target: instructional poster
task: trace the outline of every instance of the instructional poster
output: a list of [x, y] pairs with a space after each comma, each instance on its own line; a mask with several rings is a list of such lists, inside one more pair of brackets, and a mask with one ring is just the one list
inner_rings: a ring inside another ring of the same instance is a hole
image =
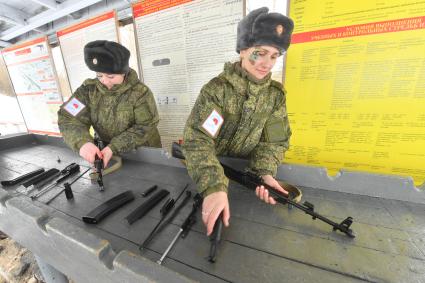
[[[111, 11], [106, 13], [79, 23], [57, 32], [57, 36], [59, 41], [72, 93], [83, 83], [83, 81], [88, 78], [94, 78], [95, 74], [93, 71], [89, 70], [84, 61], [84, 46], [89, 42], [96, 40], [106, 40], [119, 42], [117, 28], [115, 11]], [[66, 100], [70, 97], [63, 97]]]
[[133, 13], [144, 82], [152, 91], [155, 96], [160, 116], [159, 130], [164, 148], [170, 148], [171, 142], [182, 139], [185, 123], [200, 91], [201, 87], [223, 70], [224, 62], [237, 60], [239, 56], [236, 52], [236, 36], [237, 24], [243, 16], [243, 0], [200, 0], [196, 1], [184, 0], [147, 0], [133, 5]]
[[287, 105], [293, 134], [290, 151], [286, 153], [285, 162], [328, 167], [331, 174], [340, 169], [356, 170], [413, 177], [416, 185], [421, 185], [425, 179], [425, 18], [425, 1], [391, 1], [365, 0], [353, 1], [337, 0], [327, 1], [306, 0], [290, 2], [290, 17], [295, 21], [295, 29], [287, 58], [286, 73]]
[[23, 117], [15, 94], [13, 88], [7, 69], [7, 68], [1, 55], [0, 58], [0, 105], [1, 109], [0, 114], [0, 136], [19, 133], [26, 133], [27, 131]]
[[42, 37], [31, 41], [6, 48], [1, 51], [5, 62], [26, 124], [29, 132], [36, 133], [54, 135], [59, 135], [59, 131], [57, 123], [57, 112], [62, 101], [55, 74], [50, 51], [46, 37]]

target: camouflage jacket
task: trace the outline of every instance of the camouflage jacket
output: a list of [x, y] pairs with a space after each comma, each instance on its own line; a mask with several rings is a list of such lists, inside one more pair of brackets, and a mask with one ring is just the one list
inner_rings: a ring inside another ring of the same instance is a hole
[[[199, 191], [206, 195], [219, 191], [227, 191], [228, 181], [217, 158], [218, 155], [234, 157], [249, 158], [249, 170], [261, 175], [276, 175], [277, 168], [283, 158], [283, 153], [288, 149], [291, 132], [287, 115], [285, 94], [281, 84], [271, 79], [271, 74], [261, 80], [257, 80], [240, 67], [240, 62], [235, 63], [226, 63], [222, 73], [203, 86], [186, 124], [184, 134], [183, 153], [185, 154], [188, 171], [193, 180], [197, 183]], [[224, 121], [214, 137], [204, 126], [212, 116], [219, 119], [212, 122], [217, 123], [221, 116]], [[220, 116], [215, 116], [211, 113], [215, 110]]]
[[[161, 147], [161, 143], [159, 133], [157, 127], [159, 121], [159, 117], [154, 98], [152, 93], [149, 88], [138, 80], [137, 73], [131, 69], [124, 82], [119, 85], [115, 85], [110, 91], [97, 79], [87, 79], [75, 92], [68, 101], [61, 106], [58, 112], [58, 121], [59, 127], [65, 141], [74, 151], [78, 152], [82, 145], [93, 140], [89, 131], [91, 125], [108, 147], [110, 147], [114, 154], [118, 154], [129, 151], [143, 145], [154, 147]], [[76, 111], [69, 111], [70, 107], [76, 107]]]

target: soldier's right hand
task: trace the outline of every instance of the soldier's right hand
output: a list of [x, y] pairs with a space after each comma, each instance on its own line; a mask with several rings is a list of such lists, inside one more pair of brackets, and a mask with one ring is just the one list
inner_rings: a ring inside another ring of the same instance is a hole
[[202, 219], [207, 229], [207, 237], [212, 233], [214, 225], [221, 212], [223, 211], [223, 222], [226, 227], [229, 226], [230, 211], [227, 193], [222, 191], [212, 193], [205, 197], [203, 201], [202, 210]]
[[93, 164], [95, 160], [95, 156], [98, 155], [99, 159], [103, 159], [103, 155], [102, 153], [97, 146], [90, 142], [87, 142], [81, 147], [79, 152], [80, 156], [90, 163]]

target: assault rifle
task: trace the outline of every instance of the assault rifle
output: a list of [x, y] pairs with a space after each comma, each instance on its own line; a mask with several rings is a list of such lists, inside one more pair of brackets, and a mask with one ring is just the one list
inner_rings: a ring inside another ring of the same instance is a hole
[[[282, 204], [287, 204], [297, 208], [303, 211], [307, 214], [311, 215], [313, 220], [319, 219], [328, 224], [333, 226], [333, 231], [339, 231], [345, 233], [349, 237], [354, 239], [355, 235], [350, 227], [353, 222], [353, 217], [348, 217], [340, 223], [333, 222], [333, 221], [321, 215], [314, 211], [314, 205], [306, 201], [302, 205], [292, 200], [282, 193], [276, 190], [272, 187], [268, 185], [263, 181], [262, 177], [255, 174], [251, 172], [242, 172], [238, 171], [227, 165], [220, 163], [224, 170], [225, 175], [230, 179], [242, 185], [251, 190], [255, 190], [259, 186], [264, 186], [269, 192], [270, 196], [274, 198], [278, 202]], [[172, 156], [179, 159], [185, 159], [185, 158], [181, 150], [181, 146], [176, 143], [172, 143]]]
[[[103, 180], [102, 171], [104, 168], [103, 164], [103, 160], [99, 158], [100, 157], [96, 154], [95, 158], [94, 165], [96, 169], [97, 178], [97, 182], [99, 186], [99, 190], [102, 191], [104, 191], [104, 187]], [[104, 146], [103, 142], [95, 132], [94, 139], [94, 143], [101, 151], [104, 147]]]

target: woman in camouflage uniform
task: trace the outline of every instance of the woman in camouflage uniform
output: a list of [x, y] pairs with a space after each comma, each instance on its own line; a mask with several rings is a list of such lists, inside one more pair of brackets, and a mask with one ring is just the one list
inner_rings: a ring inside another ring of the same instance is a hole
[[[89, 69], [96, 72], [97, 78], [85, 80], [68, 101], [62, 105], [58, 113], [58, 123], [65, 142], [75, 151], [87, 161], [93, 163], [97, 154], [103, 160], [105, 168], [113, 154], [120, 154], [131, 150], [143, 145], [154, 147], [161, 147], [160, 135], [157, 128], [159, 117], [154, 98], [150, 89], [139, 80], [136, 72], [129, 67], [130, 52], [123, 46], [115, 42], [100, 40], [88, 43], [84, 48], [85, 62]], [[101, 139], [107, 146], [101, 150], [95, 145], [88, 130], [92, 126]]]
[[[283, 193], [287, 193], [274, 178], [284, 152], [288, 149], [291, 133], [288, 120], [285, 101], [285, 93], [281, 84], [271, 79], [271, 71], [277, 59], [289, 47], [293, 24], [292, 20], [278, 13], [268, 13], [268, 9], [264, 7], [251, 12], [239, 22], [237, 37], [237, 51], [240, 55], [241, 61], [234, 63], [226, 63], [222, 73], [204, 85], [185, 126], [183, 148], [189, 174], [197, 184], [204, 197], [202, 212], [203, 221], [207, 228], [208, 235], [212, 232], [214, 224], [222, 211], [224, 224], [229, 225], [230, 212], [227, 194], [228, 181], [217, 158], [218, 155], [249, 158], [249, 169], [262, 177], [265, 182]], [[266, 203], [276, 204], [275, 201], [263, 187], [258, 187], [255, 194]]]

